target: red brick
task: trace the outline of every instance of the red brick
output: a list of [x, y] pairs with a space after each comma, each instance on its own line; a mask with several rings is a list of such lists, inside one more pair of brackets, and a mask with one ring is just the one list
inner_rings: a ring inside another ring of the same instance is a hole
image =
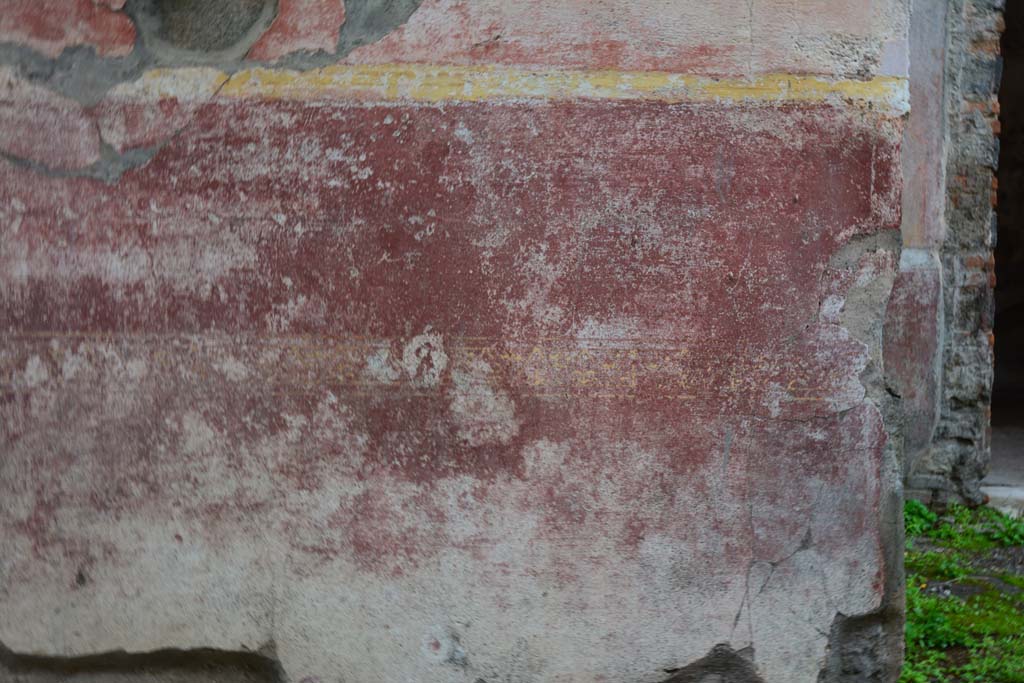
[[974, 51], [984, 53], [995, 55], [999, 55], [1001, 51], [1000, 39], [997, 37], [973, 41], [971, 46]]

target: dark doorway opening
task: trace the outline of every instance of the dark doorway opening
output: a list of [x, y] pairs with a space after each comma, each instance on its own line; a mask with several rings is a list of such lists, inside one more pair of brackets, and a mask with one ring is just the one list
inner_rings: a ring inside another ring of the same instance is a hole
[[995, 367], [992, 404], [992, 458], [990, 474], [986, 484], [1019, 484], [1024, 478], [1024, 0], [1008, 0], [1005, 11], [1006, 29], [1002, 37], [1003, 73], [1000, 89], [1000, 150], [998, 176], [998, 211], [996, 259], [997, 286], [995, 290]]

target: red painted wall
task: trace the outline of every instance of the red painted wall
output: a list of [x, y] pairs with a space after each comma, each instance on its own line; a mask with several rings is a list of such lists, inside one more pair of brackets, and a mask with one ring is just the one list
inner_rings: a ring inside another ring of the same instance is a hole
[[[898, 111], [871, 109], [855, 97], [798, 95], [801, 75], [771, 101], [749, 82], [704, 98], [698, 83], [681, 103], [645, 97], [518, 94], [505, 83], [469, 103], [453, 87], [447, 100], [344, 95], [311, 86], [305, 96], [277, 98], [269, 89], [196, 97], [197, 72], [169, 72], [167, 93], [140, 85], [91, 100], [11, 69], [0, 111], [0, 231], [0, 407], [2, 413], [0, 639], [15, 650], [51, 654], [189, 647], [258, 648], [270, 640], [293, 680], [491, 680], [512, 671], [536, 681], [652, 680], [702, 657], [718, 644], [756, 651], [754, 664], [764, 680], [812, 680], [842, 646], [828, 632], [847, 615], [876, 613], [887, 624], [889, 456], [871, 368], [880, 358], [879, 326], [896, 266], [900, 192]], [[473, 33], [439, 36], [437, 52], [408, 36], [440, 28], [438, 12], [527, 32], [519, 4], [425, 3], [401, 29], [353, 56], [466, 61], [447, 48]], [[633, 36], [629, 49], [599, 58], [539, 29], [528, 35], [552, 49], [529, 54], [502, 47], [493, 60], [565, 66], [689, 69], [692, 61], [661, 57], [662, 40]], [[276, 36], [295, 30], [306, 48], [336, 39], [320, 19], [309, 27], [285, 4], [257, 46], [267, 57], [286, 54]], [[5, 34], [45, 52], [37, 23], [7, 18]], [[850, 4], [851, 31], [875, 32], [875, 14]], [[730, 73], [742, 62], [697, 46], [688, 51]], [[756, 62], [764, 72], [800, 62], [796, 48]], [[611, 16], [656, 20], [643, 5]], [[215, 72], [203, 77], [211, 93], [224, 85]], [[333, 6], [317, 9], [340, 24], [345, 16]], [[82, 2], [92, 17], [115, 11]]]

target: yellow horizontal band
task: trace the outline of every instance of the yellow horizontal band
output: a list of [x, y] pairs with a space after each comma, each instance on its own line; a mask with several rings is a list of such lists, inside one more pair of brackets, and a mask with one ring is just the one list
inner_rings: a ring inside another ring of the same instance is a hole
[[404, 101], [429, 103], [516, 100], [646, 100], [672, 103], [699, 102], [777, 102], [850, 104], [878, 110], [889, 115], [901, 115], [909, 109], [908, 86], [906, 78], [880, 76], [869, 80], [833, 80], [818, 76], [791, 74], [769, 74], [748, 78], [715, 79], [703, 76], [662, 72], [584, 71], [553, 70], [539, 71], [493, 66], [452, 66], [417, 64], [390, 64], [382, 65], [337, 65], [306, 71], [254, 68], [227, 75], [207, 69], [153, 70], [121, 92], [177, 92], [187, 97], [200, 95], [197, 91], [215, 88], [218, 96], [234, 98], [253, 97], [272, 99], [313, 100], [356, 99], [374, 101]]

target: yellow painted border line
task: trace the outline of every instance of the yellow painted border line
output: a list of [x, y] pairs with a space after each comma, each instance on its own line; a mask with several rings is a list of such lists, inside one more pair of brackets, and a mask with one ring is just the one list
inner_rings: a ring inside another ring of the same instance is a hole
[[[557, 100], [580, 99], [617, 100], [647, 100], [672, 103], [708, 102], [846, 103], [876, 109], [888, 114], [900, 115], [909, 110], [908, 80], [897, 77], [876, 77], [870, 80], [831, 80], [823, 77], [793, 74], [768, 74], [750, 78], [717, 79], [701, 76], [661, 72], [581, 71], [556, 70], [540, 71], [488, 66], [455, 66], [412, 64], [387, 64], [383, 65], [336, 65], [307, 71], [255, 68], [238, 72], [222, 80], [200, 69], [155, 70], [144, 75], [142, 80], [158, 81], [170, 90], [188, 90], [187, 82], [193, 78], [218, 85], [217, 95], [230, 98], [255, 97], [270, 99], [309, 100], [353, 99], [367, 101], [405, 101], [429, 103], [516, 100]], [[178, 87], [169, 84], [177, 78], [184, 80]], [[142, 91], [154, 88], [135, 87]]]

